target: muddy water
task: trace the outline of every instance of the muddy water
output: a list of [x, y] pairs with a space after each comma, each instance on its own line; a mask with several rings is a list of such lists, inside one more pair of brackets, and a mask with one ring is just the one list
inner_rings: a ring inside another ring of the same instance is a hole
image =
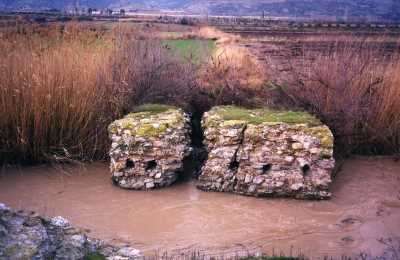
[[362, 251], [380, 255], [385, 246], [377, 239], [400, 236], [400, 163], [388, 158], [368, 158], [362, 157], [346, 161], [333, 186], [334, 198], [329, 201], [299, 201], [283, 199], [259, 199], [229, 194], [213, 193], [206, 193], [196, 190], [193, 181], [183, 181], [171, 188], [148, 192], [139, 192], [123, 190], [112, 185], [107, 165], [103, 164], [63, 169], [41, 167], [16, 170], [3, 170], [0, 179], [0, 200], [15, 208], [33, 210], [48, 216], [60, 215], [69, 218], [74, 225], [91, 230], [91, 236], [100, 238], [116, 243], [131, 243], [138, 248], [148, 252], [159, 249], [165, 249], [169, 251], [207, 249], [213, 251], [228, 249], [239, 250], [243, 248], [296, 254], [300, 252], [313, 258], [317, 258], [326, 255], [335, 256], [356, 254]]

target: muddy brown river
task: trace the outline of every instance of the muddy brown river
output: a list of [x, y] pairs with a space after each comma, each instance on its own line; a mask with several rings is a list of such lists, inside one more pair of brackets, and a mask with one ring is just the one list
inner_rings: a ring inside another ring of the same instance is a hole
[[365, 157], [355, 157], [346, 161], [334, 182], [332, 189], [334, 196], [330, 201], [299, 201], [287, 199], [261, 199], [221, 193], [206, 193], [196, 189], [193, 180], [184, 180], [170, 188], [148, 192], [128, 191], [112, 185], [107, 165], [101, 164], [63, 168], [40, 167], [17, 169], [4, 169], [0, 175], [0, 200], [14, 208], [32, 210], [49, 217], [61, 215], [67, 218], [76, 226], [90, 230], [90, 235], [117, 244], [129, 243], [148, 254], [157, 250], [173, 252], [205, 249], [209, 252], [230, 252], [242, 250], [249, 250], [290, 254], [296, 255], [301, 253], [313, 259], [327, 255], [331, 256], [352, 255], [364, 252], [374, 255], [380, 255], [386, 247], [379, 239], [400, 237], [400, 163], [391, 158]]

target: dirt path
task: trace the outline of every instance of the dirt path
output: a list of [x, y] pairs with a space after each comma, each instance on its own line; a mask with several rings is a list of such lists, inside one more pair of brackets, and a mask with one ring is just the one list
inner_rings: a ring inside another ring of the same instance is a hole
[[30, 168], [19, 170], [3, 170], [0, 176], [0, 201], [6, 203], [15, 208], [33, 210], [50, 217], [60, 215], [70, 219], [74, 225], [90, 229], [93, 236], [116, 243], [130, 243], [146, 252], [159, 249], [176, 250], [187, 250], [208, 249], [210, 253], [215, 250], [228, 249], [239, 250], [244, 248], [267, 251], [301, 253], [314, 258], [325, 255], [336, 256], [356, 254], [362, 251], [376, 255], [381, 254], [385, 247], [378, 239], [400, 236], [400, 163], [390, 158], [358, 157], [347, 160], [332, 187], [334, 196], [331, 201], [300, 201], [281, 199], [259, 199], [228, 194], [206, 193], [197, 190], [192, 181], [184, 181], [170, 188], [149, 192], [139, 192], [123, 190], [112, 185], [107, 165], [97, 164], [85, 167], [76, 167], [65, 170], [43, 167]]

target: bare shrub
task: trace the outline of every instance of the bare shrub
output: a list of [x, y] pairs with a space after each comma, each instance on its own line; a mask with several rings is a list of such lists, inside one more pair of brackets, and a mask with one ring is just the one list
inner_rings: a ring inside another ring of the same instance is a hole
[[218, 49], [214, 55], [210, 58], [209, 62], [202, 67], [199, 74], [199, 85], [201, 90], [208, 95], [211, 105], [232, 104], [247, 106], [252, 106], [266, 102], [262, 96], [265, 80], [265, 76], [254, 58], [245, 49], [231, 45], [228, 45]]
[[196, 91], [197, 86], [196, 79], [197, 66], [189, 61], [186, 61], [177, 57], [159, 41], [154, 39], [150, 40], [146, 39], [142, 40], [123, 39], [119, 41], [122, 45], [118, 50], [116, 54], [118, 61], [118, 66], [117, 71], [126, 78], [118, 80], [126, 83], [131, 92], [130, 107], [140, 104], [149, 103], [162, 103], [185, 106], [190, 102], [191, 97]]

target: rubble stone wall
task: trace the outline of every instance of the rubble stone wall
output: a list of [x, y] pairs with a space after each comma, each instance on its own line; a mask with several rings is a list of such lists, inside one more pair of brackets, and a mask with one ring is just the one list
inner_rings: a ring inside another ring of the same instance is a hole
[[232, 192], [252, 196], [292, 197], [302, 199], [325, 199], [330, 197], [329, 186], [331, 182], [331, 174], [335, 164], [333, 156], [333, 136], [329, 128], [309, 114], [303, 112], [277, 111], [264, 109], [248, 110], [231, 106], [215, 107], [204, 115], [202, 122], [208, 155], [208, 159], [202, 169], [197, 187], [206, 191]]
[[109, 126], [109, 133], [112, 141], [112, 145], [110, 153], [112, 178], [116, 184], [124, 188], [139, 190], [151, 189], [168, 186], [175, 182], [183, 169], [183, 161], [191, 152], [191, 140], [190, 135], [191, 129], [189, 116], [180, 109], [171, 106], [155, 105], [145, 105], [138, 108], [132, 113], [128, 115], [124, 118], [116, 121]]

